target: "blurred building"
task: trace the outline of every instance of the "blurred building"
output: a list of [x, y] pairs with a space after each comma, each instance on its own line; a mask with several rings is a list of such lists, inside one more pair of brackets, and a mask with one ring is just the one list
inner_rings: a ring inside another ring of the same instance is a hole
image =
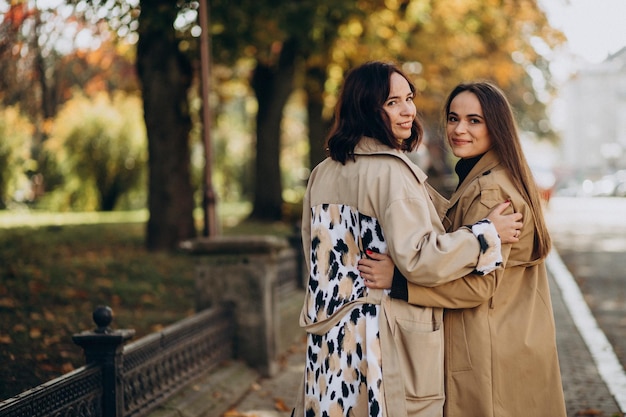
[[559, 166], [580, 178], [594, 178], [626, 168], [626, 47], [599, 64], [591, 64], [582, 68], [565, 84], [562, 97], [565, 103], [564, 122], [561, 141]]

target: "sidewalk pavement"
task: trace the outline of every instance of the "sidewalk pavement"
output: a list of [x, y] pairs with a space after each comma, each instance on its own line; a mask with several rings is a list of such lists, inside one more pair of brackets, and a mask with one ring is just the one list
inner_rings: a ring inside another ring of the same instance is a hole
[[[611, 417], [622, 416], [626, 410], [620, 410], [617, 402], [601, 376], [589, 350], [579, 332], [565, 303], [560, 290], [554, 279], [554, 272], [549, 270], [552, 299], [557, 330], [557, 341], [568, 417]], [[236, 403], [223, 417], [289, 417], [303, 371], [305, 348], [303, 341], [302, 345], [295, 345], [284, 359], [279, 373], [273, 378], [259, 380], [253, 384], [247, 394]], [[533, 417], [551, 417], [549, 416], [529, 416]]]

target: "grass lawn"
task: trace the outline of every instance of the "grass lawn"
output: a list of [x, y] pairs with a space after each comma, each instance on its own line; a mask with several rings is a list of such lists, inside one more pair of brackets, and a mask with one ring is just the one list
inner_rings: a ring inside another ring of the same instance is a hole
[[[123, 213], [24, 214], [0, 212], [0, 364], [0, 400], [10, 397], [84, 365], [83, 350], [72, 342], [71, 335], [95, 327], [90, 314], [99, 305], [109, 305], [114, 311], [113, 329], [131, 328], [136, 330], [135, 340], [194, 313], [194, 260], [183, 253], [149, 253], [144, 248], [144, 231], [147, 214], [143, 212]], [[293, 230], [286, 224], [258, 225], [223, 218], [223, 234], [288, 234]], [[247, 211], [239, 207], [224, 210], [240, 220]]]

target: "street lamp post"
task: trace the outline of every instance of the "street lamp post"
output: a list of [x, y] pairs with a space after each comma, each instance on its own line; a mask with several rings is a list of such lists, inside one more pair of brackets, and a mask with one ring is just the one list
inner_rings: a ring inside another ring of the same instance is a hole
[[200, 0], [199, 5], [200, 25], [201, 29], [200, 42], [202, 93], [203, 138], [205, 153], [204, 188], [203, 198], [204, 218], [204, 222], [203, 235], [208, 237], [217, 235], [218, 228], [216, 212], [216, 195], [213, 188], [212, 179], [212, 155], [211, 132], [211, 112], [209, 100], [210, 86], [210, 57], [211, 53], [209, 31], [209, 9], [205, 0]]

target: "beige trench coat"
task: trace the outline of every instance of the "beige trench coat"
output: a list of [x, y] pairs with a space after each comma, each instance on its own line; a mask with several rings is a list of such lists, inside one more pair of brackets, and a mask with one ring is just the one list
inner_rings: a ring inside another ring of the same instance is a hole
[[444, 307], [446, 395], [444, 415], [448, 417], [562, 417], [566, 416], [555, 338], [555, 328], [546, 268], [543, 259], [532, 259], [533, 240], [535, 232], [527, 205], [515, 188], [493, 152], [488, 152], [477, 164], [450, 200], [451, 207], [444, 223], [449, 231], [484, 217], [499, 202], [510, 199], [514, 210], [524, 215], [520, 241], [513, 245], [503, 245], [502, 251], [505, 269], [501, 268], [484, 277], [468, 276], [463, 279], [434, 288], [426, 288], [409, 284], [409, 303], [426, 306]]

